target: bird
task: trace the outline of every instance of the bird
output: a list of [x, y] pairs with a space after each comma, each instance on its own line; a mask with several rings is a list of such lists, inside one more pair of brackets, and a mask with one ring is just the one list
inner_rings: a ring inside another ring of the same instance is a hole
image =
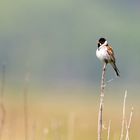
[[112, 64], [111, 65], [115, 71], [117, 76], [120, 76], [120, 72], [116, 65], [116, 61], [113, 49], [112, 49], [111, 45], [109, 45], [106, 39], [102, 37], [101, 39], [100, 37], [97, 43], [98, 46], [96, 51], [96, 55], [99, 60], [107, 64], [110, 63], [108, 64]]

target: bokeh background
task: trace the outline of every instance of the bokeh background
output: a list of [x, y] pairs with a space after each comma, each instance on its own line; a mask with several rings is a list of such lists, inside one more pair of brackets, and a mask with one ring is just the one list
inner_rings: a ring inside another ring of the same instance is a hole
[[[90, 0], [29, 0], [16, 0], [12, 1], [8, 0], [1, 0], [0, 5], [0, 68], [1, 88], [3, 88], [3, 75], [5, 75], [4, 89], [3, 93], [4, 105], [6, 113], [4, 124], [1, 132], [3, 140], [20, 140], [24, 139], [27, 134], [28, 139], [59, 140], [89, 140], [97, 138], [97, 119], [99, 100], [100, 84], [102, 65], [96, 57], [95, 53], [97, 48], [97, 40], [101, 37], [107, 38], [108, 42], [113, 46], [117, 60], [117, 64], [120, 71], [121, 78], [116, 78], [115, 73], [108, 64], [106, 80], [114, 79], [107, 83], [105, 97], [104, 125], [107, 127], [108, 121], [112, 120], [111, 138], [115, 140], [119, 138], [120, 133], [122, 110], [122, 106], [124, 91], [128, 89], [127, 112], [127, 119], [132, 105], [134, 108], [134, 115], [132, 123], [132, 127], [130, 137], [134, 140], [139, 140], [140, 138], [138, 131], [140, 126], [138, 126], [140, 114], [139, 110], [140, 70], [140, 19], [140, 3], [138, 0], [116, 1], [106, 0], [108, 1]], [[25, 124], [24, 104], [26, 105], [27, 117], [27, 128]], [[107, 134], [106, 128], [104, 131], [104, 138]], [[25, 94], [28, 96], [25, 104]], [[3, 73], [3, 66], [5, 69]]]

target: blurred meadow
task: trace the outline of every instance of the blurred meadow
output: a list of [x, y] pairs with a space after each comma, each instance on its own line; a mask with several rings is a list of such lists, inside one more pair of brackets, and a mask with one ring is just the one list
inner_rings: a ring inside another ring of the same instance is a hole
[[102, 67], [101, 63], [96, 57], [95, 53], [97, 48], [97, 40], [101, 37], [105, 37], [112, 46], [115, 52], [118, 67], [120, 71], [121, 78], [116, 78], [115, 73], [108, 64], [107, 71], [106, 80], [114, 79], [107, 83], [105, 90], [104, 113], [104, 126], [103, 135], [105, 140], [107, 136], [107, 129], [109, 120], [111, 120], [111, 140], [118, 140], [120, 136], [121, 126], [123, 98], [125, 90], [128, 89], [128, 95], [126, 103], [127, 120], [132, 106], [134, 110], [130, 132], [130, 140], [139, 140], [140, 136], [139, 132], [140, 128], [139, 122], [140, 114], [140, 104], [139, 100], [140, 82], [140, 18], [140, 1], [136, 0], [118, 1], [112, 0], [103, 1], [97, 0], [37, 0], [16, 0], [12, 1], [8, 0], [1, 0], [0, 5], [0, 140], [93, 140], [97, 139], [97, 124], [100, 89], [100, 83]]

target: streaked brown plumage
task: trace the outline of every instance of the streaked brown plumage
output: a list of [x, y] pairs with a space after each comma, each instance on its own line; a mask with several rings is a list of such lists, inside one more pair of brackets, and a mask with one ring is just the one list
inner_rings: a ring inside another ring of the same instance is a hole
[[110, 63], [115, 71], [118, 77], [119, 75], [120, 77], [119, 71], [116, 65], [116, 62], [114, 52], [111, 46], [109, 45], [108, 44], [106, 39], [104, 38], [100, 38], [98, 42], [98, 49], [97, 47], [96, 55], [100, 60], [105, 62], [106, 63]]

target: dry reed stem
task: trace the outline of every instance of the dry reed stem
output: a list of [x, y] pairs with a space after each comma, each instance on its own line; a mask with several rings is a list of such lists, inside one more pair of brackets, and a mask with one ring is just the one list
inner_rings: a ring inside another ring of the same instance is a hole
[[125, 140], [129, 140], [129, 132], [131, 124], [133, 113], [133, 108], [132, 106], [129, 118], [129, 122], [128, 123], [126, 132], [126, 136]]
[[127, 93], [127, 89], [125, 92], [123, 104], [123, 111], [122, 120], [121, 131], [120, 140], [123, 140], [124, 132], [125, 118], [125, 111], [126, 101]]
[[74, 112], [70, 112], [68, 122], [68, 140], [73, 140], [74, 138], [74, 129], [75, 117], [75, 113]]
[[32, 131], [31, 140], [35, 140], [36, 136], [35, 133], [36, 135], [36, 122], [34, 121], [32, 125]]
[[25, 134], [25, 140], [28, 140], [28, 117], [29, 119], [28, 114], [28, 91], [29, 77], [29, 73], [27, 73], [25, 77], [25, 81], [24, 94], [24, 120]]
[[6, 68], [5, 64], [3, 64], [2, 69], [2, 77], [1, 82], [0, 97], [0, 115], [1, 113], [0, 120], [0, 140], [2, 139], [2, 135], [5, 122], [6, 112], [4, 104], [4, 96], [5, 86], [5, 82]]
[[102, 138], [102, 127], [103, 123], [102, 125], [103, 119], [103, 107], [104, 93], [105, 83], [105, 79], [106, 65], [108, 64], [104, 63], [103, 66], [102, 72], [101, 85], [100, 101], [99, 111], [98, 116], [98, 140], [101, 140]]
[[111, 120], [110, 120], [108, 125], [108, 129], [107, 140], [110, 140], [110, 132]]
[[0, 103], [0, 115], [1, 113], [0, 120], [1, 118], [0, 123], [0, 140], [2, 139], [2, 135], [4, 127], [6, 114], [6, 111], [3, 103]]

